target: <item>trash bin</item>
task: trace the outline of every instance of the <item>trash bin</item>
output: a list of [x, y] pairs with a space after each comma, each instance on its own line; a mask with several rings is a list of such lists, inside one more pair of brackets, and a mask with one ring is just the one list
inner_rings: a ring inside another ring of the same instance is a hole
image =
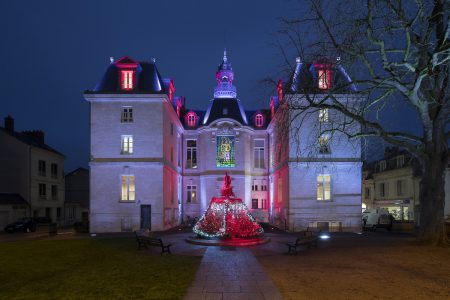
[[49, 235], [56, 235], [57, 233], [57, 223], [49, 223]]

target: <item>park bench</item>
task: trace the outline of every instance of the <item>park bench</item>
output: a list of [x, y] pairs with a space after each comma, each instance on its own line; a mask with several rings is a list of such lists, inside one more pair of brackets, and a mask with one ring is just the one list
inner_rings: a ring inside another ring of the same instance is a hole
[[318, 235], [321, 231], [312, 231], [308, 230], [306, 231], [302, 231], [297, 234], [299, 234], [295, 241], [296, 242], [285, 243], [288, 247], [288, 253], [292, 253], [297, 254], [297, 247], [305, 247], [310, 248], [312, 247], [317, 248], [317, 245]]
[[136, 240], [138, 244], [138, 251], [142, 248], [144, 248], [148, 249], [148, 246], [152, 246], [161, 247], [161, 255], [166, 252], [169, 254], [171, 254], [170, 248], [171, 244], [164, 245], [164, 244], [161, 238], [154, 237], [149, 234], [144, 234], [140, 232], [135, 231], [136, 239]]

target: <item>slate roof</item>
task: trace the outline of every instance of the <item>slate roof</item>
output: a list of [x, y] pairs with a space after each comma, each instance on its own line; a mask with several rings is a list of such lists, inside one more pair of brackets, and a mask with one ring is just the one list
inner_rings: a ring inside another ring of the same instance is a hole
[[119, 80], [120, 78], [119, 69], [115, 63], [110, 64], [100, 82], [96, 85], [94, 89], [86, 92], [87, 93], [140, 93], [163, 94], [168, 92], [165, 84], [154, 62], [139, 62], [136, 71], [136, 81], [137, 83], [136, 88], [130, 91], [124, 91], [121, 89]]
[[332, 67], [328, 68], [332, 71], [333, 76], [331, 79], [333, 89], [333, 93], [348, 93], [356, 91], [356, 85], [352, 81], [350, 77], [342, 65], [328, 59], [323, 59], [310, 63], [297, 62], [296, 69], [288, 85], [289, 88], [287, 92], [324, 92], [318, 89], [317, 79], [318, 73], [314, 65], [316, 63], [321, 63], [328, 64]]
[[4, 193], [0, 193], [0, 205], [30, 205], [18, 194], [12, 194]]
[[65, 157], [64, 155], [53, 148], [44, 143], [43, 143], [29, 135], [23, 133], [17, 132], [12, 132], [0, 126], [0, 130], [9, 135], [28, 145], [40, 148], [54, 153], [59, 155], [63, 157]]
[[[208, 125], [214, 121], [218, 119], [225, 118], [230, 118], [235, 120], [244, 125], [248, 125], [248, 123], [246, 115], [239, 100], [235, 98], [214, 98], [210, 104], [206, 112], [204, 120], [202, 125]], [[226, 108], [227, 112], [225, 115], [224, 113]]]

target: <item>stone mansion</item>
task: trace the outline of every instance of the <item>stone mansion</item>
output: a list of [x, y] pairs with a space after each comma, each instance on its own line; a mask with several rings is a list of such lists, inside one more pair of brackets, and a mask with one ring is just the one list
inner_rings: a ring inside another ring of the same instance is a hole
[[299, 230], [308, 227], [320, 227], [332, 231], [358, 231], [361, 227], [361, 148], [359, 140], [351, 141], [337, 133], [329, 136], [319, 134], [320, 128], [328, 126], [337, 113], [326, 110], [312, 111], [302, 120], [291, 118], [293, 112], [283, 108], [287, 102], [300, 100], [297, 91], [303, 85], [313, 85], [318, 95], [326, 93], [331, 85], [347, 86], [342, 95], [335, 95], [344, 101], [361, 101], [352, 91], [355, 87], [339, 62], [326, 60], [304, 63], [297, 59], [295, 72], [289, 82], [279, 81], [276, 96], [271, 96], [268, 109], [244, 110], [244, 102], [238, 98], [233, 69], [225, 51], [216, 73], [217, 85], [212, 99], [205, 102], [205, 111], [186, 108], [185, 97], [176, 97], [174, 82], [161, 76], [154, 61], [139, 62], [127, 57], [111, 62], [100, 82], [91, 90], [85, 92], [84, 97], [90, 104], [90, 139], [91, 143], [90, 164], [90, 232], [109, 232], [128, 231], [144, 228], [163, 230], [175, 226], [187, 218], [200, 216], [206, 209], [212, 196], [218, 196], [225, 172], [230, 174], [236, 197], [242, 198], [255, 218], [262, 222], [270, 222], [291, 230]]

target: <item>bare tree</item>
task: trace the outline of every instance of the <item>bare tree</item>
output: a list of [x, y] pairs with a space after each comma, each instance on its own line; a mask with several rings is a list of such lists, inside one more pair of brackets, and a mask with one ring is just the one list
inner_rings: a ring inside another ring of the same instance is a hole
[[[407, 150], [420, 162], [423, 176], [421, 180], [418, 239], [433, 244], [449, 244], [445, 229], [444, 208], [445, 203], [444, 174], [450, 160], [448, 143], [450, 138], [450, 93], [449, 83], [450, 41], [449, 14], [450, 2], [443, 0], [426, 0], [406, 1], [397, 0], [333, 1], [307, 0], [299, 2], [303, 8], [305, 17], [294, 19], [282, 19], [282, 26], [278, 36], [278, 42], [289, 73], [293, 74], [295, 67], [289, 58], [295, 55], [306, 61], [320, 57], [340, 57], [338, 64], [345, 65], [352, 75], [352, 80], [347, 84], [356, 86], [352, 94], [360, 97], [360, 102], [346, 101], [344, 105], [336, 95], [343, 93], [344, 86], [332, 86], [325, 93], [321, 91], [319, 97], [316, 90], [305, 87], [295, 90], [285, 85], [286, 93], [300, 96], [301, 101], [287, 101], [284, 107], [297, 117], [302, 118], [312, 109], [328, 109], [339, 113], [343, 118], [335, 119], [330, 131], [343, 133], [350, 138], [380, 137], [389, 143]], [[384, 124], [386, 108], [394, 105], [405, 105], [413, 108], [422, 132], [399, 130]], [[304, 10], [305, 2], [310, 6]]]

